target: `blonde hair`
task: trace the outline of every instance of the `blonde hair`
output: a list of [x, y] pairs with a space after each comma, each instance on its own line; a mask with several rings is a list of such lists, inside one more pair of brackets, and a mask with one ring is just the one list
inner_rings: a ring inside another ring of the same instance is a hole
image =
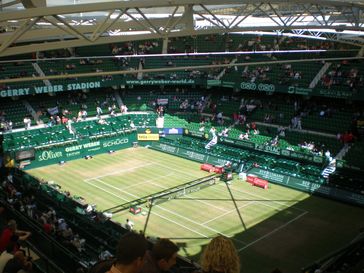
[[214, 271], [226, 273], [240, 273], [240, 260], [236, 249], [231, 240], [231, 239], [220, 235], [210, 241], [210, 242], [206, 247], [202, 255], [201, 260], [201, 264], [203, 272], [212, 272]]

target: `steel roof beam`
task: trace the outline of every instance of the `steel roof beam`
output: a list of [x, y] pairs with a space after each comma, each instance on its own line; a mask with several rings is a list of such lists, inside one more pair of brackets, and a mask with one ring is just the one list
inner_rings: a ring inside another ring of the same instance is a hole
[[142, 17], [153, 30], [160, 35], [161, 35], [161, 33], [157, 27], [156, 29], [156, 26], [151, 23], [151, 22], [139, 8], [136, 8], [136, 10]]
[[[6, 24], [8, 31], [0, 34], [0, 43], [4, 44], [8, 39], [14, 39], [17, 43], [26, 42], [34, 42], [38, 50], [42, 49], [47, 50], [61, 48], [60, 44], [72, 41], [74, 46], [90, 45], [91, 41], [98, 41], [98, 44], [113, 41], [141, 40], [203, 34], [252, 31], [273, 31], [286, 32], [302, 30], [304, 32], [311, 32], [313, 36], [323, 35], [324, 29], [334, 30], [339, 33], [345, 31], [359, 31], [364, 32], [364, 5], [359, 3], [351, 3], [334, 1], [276, 0], [267, 1], [237, 0], [227, 0], [223, 3], [219, 0], [165, 0], [145, 1], [138, 0], [134, 1], [123, 1], [43, 8], [35, 8], [14, 12], [0, 12], [0, 24]], [[83, 22], [77, 23], [70, 21], [73, 19], [77, 20], [77, 13], [82, 12], [85, 17], [93, 16], [93, 11], [100, 11], [103, 17], [95, 17], [99, 19], [88, 26]], [[21, 24], [38, 17], [52, 25], [34, 24], [19, 36], [18, 29], [22, 29]], [[25, 54], [32, 45], [19, 45], [15, 43], [11, 49], [4, 45], [2, 54], [9, 56], [9, 52], [19, 52], [23, 49]], [[148, 8], [153, 8], [150, 13], [154, 12], [156, 7], [170, 7], [164, 18], [149, 18]], [[254, 18], [270, 20], [273, 22], [264, 22], [264, 26], [255, 26], [251, 23]], [[226, 5], [232, 5], [233, 14], [226, 13]], [[116, 18], [111, 19], [115, 11], [120, 11]], [[123, 32], [123, 37], [109, 36]], [[180, 6], [184, 6], [184, 13], [178, 12]], [[202, 17], [205, 22], [193, 21]], [[42, 39], [47, 41], [46, 45], [40, 44]], [[65, 40], [56, 45], [55, 40]], [[124, 19], [124, 13], [130, 18]], [[42, 14], [37, 17], [31, 17], [37, 14]], [[333, 34], [326, 34], [327, 38]], [[15, 38], [8, 38], [14, 34]], [[145, 34], [146, 30], [151, 34]]]
[[12, 1], [7, 3], [0, 3], [0, 10], [4, 8], [12, 6], [17, 4], [21, 2], [20, 0], [14, 0], [16, 1]]
[[0, 54], [6, 50], [12, 43], [16, 42], [18, 38], [22, 36], [25, 32], [29, 30], [34, 24], [40, 20], [40, 17], [36, 17], [38, 18], [30, 19], [26, 20], [22, 26], [11, 36], [5, 41], [1, 44], [0, 49]]
[[[166, 7], [188, 5], [222, 5], [221, 0], [158, 0], [150, 1], [137, 0], [133, 1], [126, 1], [108, 2], [100, 3], [82, 4], [67, 6], [60, 6], [48, 7], [34, 8], [21, 11], [11, 12], [4, 12], [0, 18], [0, 21], [15, 20], [25, 19], [31, 17], [36, 17], [79, 13], [83, 13], [107, 10], [119, 9], [142, 8], [149, 8]], [[299, 3], [326, 5], [334, 7], [347, 7], [345, 6], [356, 7], [362, 9], [364, 8], [364, 4], [358, 3], [349, 3], [344, 1], [314, 0], [291, 0], [288, 2], [280, 0], [272, 0], [268, 1], [261, 1], [262, 3], [281, 4], [285, 4], [289, 5]], [[252, 0], [225, 0], [223, 5], [255, 4], [258, 1]]]
[[[137, 35], [109, 36], [105, 37], [100, 37], [98, 40], [94, 41], [83, 40], [79, 39], [75, 40], [66, 40], [43, 43], [36, 44], [37, 51], [42, 51], [65, 48], [74, 47], [89, 46], [103, 44], [123, 42], [129, 41], [157, 39], [161, 38], [159, 34], [153, 33], [149, 33], [151, 34]], [[186, 29], [178, 32], [170, 32], [168, 36], [169, 38], [196, 35], [204, 35], [220, 33], [226, 33], [226, 29], [209, 29], [191, 30]], [[34, 52], [34, 45], [25, 45], [14, 47], [10, 47], [0, 53], [0, 57], [26, 53]], [[261, 27], [239, 28], [233, 28], [229, 30], [232, 32], [255, 31], [271, 31], [280, 30], [283, 28], [280, 26], [273, 26], [271, 27]], [[363, 44], [351, 42], [349, 43], [357, 46], [361, 46]], [[306, 27], [303, 33], [309, 31], [311, 27]], [[312, 27], [311, 30], [315, 30], [320, 29], [317, 27]], [[320, 28], [326, 28], [324, 25]], [[290, 30], [294, 30], [294, 28], [290, 28]], [[346, 40], [342, 39], [343, 43]]]

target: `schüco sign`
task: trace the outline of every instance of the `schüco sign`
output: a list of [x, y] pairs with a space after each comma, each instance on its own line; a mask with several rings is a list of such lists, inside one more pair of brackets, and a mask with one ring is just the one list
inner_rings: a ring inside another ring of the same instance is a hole
[[41, 161], [45, 161], [58, 158], [62, 157], [63, 155], [61, 151], [56, 152], [50, 151], [44, 151], [38, 156], [38, 160]]
[[275, 85], [271, 84], [267, 84], [259, 83], [259, 84], [248, 82], [242, 82], [240, 85], [241, 89], [250, 90], [256, 90], [266, 92], [274, 92], [275, 90]]
[[103, 147], [110, 147], [118, 145], [126, 144], [130, 141], [129, 140], [128, 138], [124, 138], [122, 139], [118, 139], [107, 141], [102, 144]]

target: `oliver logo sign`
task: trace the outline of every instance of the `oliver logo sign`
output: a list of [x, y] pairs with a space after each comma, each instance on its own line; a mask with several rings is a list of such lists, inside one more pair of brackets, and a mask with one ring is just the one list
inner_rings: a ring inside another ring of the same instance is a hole
[[53, 159], [60, 158], [63, 156], [63, 153], [60, 151], [55, 152], [51, 151], [44, 151], [39, 155], [38, 156], [38, 160], [41, 161], [45, 161]]

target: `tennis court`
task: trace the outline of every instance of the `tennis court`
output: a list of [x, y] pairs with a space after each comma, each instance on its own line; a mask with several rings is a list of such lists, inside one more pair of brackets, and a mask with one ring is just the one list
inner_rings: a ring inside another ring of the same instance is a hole
[[[144, 203], [142, 207], [143, 213], [134, 215], [126, 210], [114, 213], [112, 219], [124, 224], [128, 218], [134, 222], [136, 230], [144, 230], [148, 236], [172, 238], [181, 248], [180, 254], [197, 261], [203, 247], [218, 233], [232, 238], [241, 256], [243, 272], [268, 272], [278, 266], [285, 272], [293, 272], [341, 246], [351, 238], [363, 223], [361, 215], [362, 209], [320, 198], [273, 184], [268, 190], [257, 188], [236, 178], [231, 184], [220, 182], [197, 191], [148, 207]], [[97, 210], [104, 210], [204, 177], [211, 174], [198, 170], [201, 164], [144, 148], [132, 148], [114, 153], [96, 156], [90, 160], [82, 159], [68, 162], [64, 165], [54, 165], [27, 171], [33, 176], [60, 184], [63, 190], [69, 190], [72, 195], [80, 195], [89, 203], [97, 204]], [[287, 262], [282, 264], [281, 257], [286, 257]]]

